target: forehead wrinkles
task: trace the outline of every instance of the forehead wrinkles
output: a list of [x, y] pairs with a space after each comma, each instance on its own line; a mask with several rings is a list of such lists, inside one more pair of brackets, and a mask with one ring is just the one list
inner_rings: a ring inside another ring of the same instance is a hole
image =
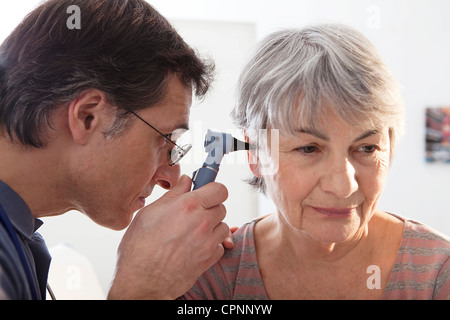
[[294, 111], [292, 115], [285, 120], [284, 124], [279, 126], [280, 130], [283, 135], [296, 135], [300, 132], [310, 133], [326, 140], [327, 133], [330, 129], [330, 125], [331, 119], [336, 119], [345, 125], [346, 129], [350, 130], [356, 127], [362, 128], [365, 133], [370, 131], [377, 132], [381, 131], [383, 127], [385, 127], [381, 120], [377, 120], [363, 113], [356, 115], [353, 113], [337, 112], [334, 110], [342, 108], [333, 107], [335, 108], [327, 107], [311, 108], [298, 106]]

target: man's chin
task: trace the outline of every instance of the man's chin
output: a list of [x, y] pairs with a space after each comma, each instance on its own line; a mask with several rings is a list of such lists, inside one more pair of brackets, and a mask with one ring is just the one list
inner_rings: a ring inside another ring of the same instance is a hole
[[133, 217], [133, 213], [122, 213], [115, 216], [118, 218], [104, 220], [100, 218], [101, 219], [92, 219], [94, 222], [101, 226], [112, 230], [119, 231], [124, 229], [128, 227], [131, 222]]

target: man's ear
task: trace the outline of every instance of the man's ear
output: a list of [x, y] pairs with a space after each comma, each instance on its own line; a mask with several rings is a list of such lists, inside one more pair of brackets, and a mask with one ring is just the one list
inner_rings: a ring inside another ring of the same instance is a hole
[[[257, 155], [257, 147], [256, 149], [252, 149], [247, 151], [247, 154], [249, 167], [252, 172], [256, 177], [261, 178], [261, 174], [259, 168], [259, 159]], [[245, 142], [250, 143], [250, 140], [248, 136], [246, 131], [244, 129], [244, 136]]]
[[105, 126], [105, 117], [108, 104], [106, 96], [102, 91], [95, 89], [91, 89], [84, 92], [77, 98], [70, 103], [68, 110], [68, 125], [74, 141], [79, 144], [86, 144], [91, 136], [96, 132]]

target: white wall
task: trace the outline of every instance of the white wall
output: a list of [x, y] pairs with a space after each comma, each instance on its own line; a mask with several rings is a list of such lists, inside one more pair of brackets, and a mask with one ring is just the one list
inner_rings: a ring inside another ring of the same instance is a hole
[[[308, 23], [333, 21], [351, 25], [365, 34], [378, 48], [402, 86], [407, 108], [407, 131], [399, 146], [386, 189], [379, 206], [383, 209], [420, 220], [449, 235], [450, 231], [450, 209], [446, 206], [450, 199], [450, 165], [424, 164], [424, 107], [435, 105], [450, 105], [450, 1], [444, 0], [246, 0], [149, 0], [160, 12], [174, 22], [187, 41], [216, 59], [218, 79], [213, 92], [202, 104], [194, 106], [191, 111], [192, 138], [197, 145], [202, 138], [203, 131], [212, 128], [235, 133], [227, 115], [232, 103], [237, 72], [255, 41], [272, 31], [285, 27], [300, 27]], [[61, 242], [69, 243], [91, 260], [106, 292], [114, 267], [116, 249], [122, 233], [104, 229], [95, 225], [82, 215], [72, 212], [60, 217], [45, 219], [45, 223], [41, 230], [50, 247]], [[239, 155], [231, 156], [222, 167], [218, 180], [226, 184], [230, 190], [230, 197], [227, 203], [229, 225], [238, 225], [256, 215], [273, 211], [272, 203], [261, 197], [257, 199], [240, 180], [249, 174]], [[22, 0], [14, 2], [1, 1], [0, 6], [0, 42], [4, 39], [25, 14], [40, 1], [36, 0]], [[183, 172], [190, 174], [204, 158], [198, 149], [184, 164]], [[158, 191], [147, 200], [151, 201], [163, 192]]]

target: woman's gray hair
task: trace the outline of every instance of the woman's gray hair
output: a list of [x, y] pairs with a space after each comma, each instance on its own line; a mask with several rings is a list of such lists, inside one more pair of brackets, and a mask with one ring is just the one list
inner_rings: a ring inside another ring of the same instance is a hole
[[[398, 84], [381, 58], [375, 47], [359, 32], [349, 27], [338, 24], [322, 24], [299, 29], [290, 29], [272, 33], [261, 42], [253, 56], [241, 73], [237, 91], [237, 102], [232, 114], [233, 119], [238, 127], [249, 132], [257, 132], [261, 129], [279, 129], [281, 134], [296, 134], [296, 129], [313, 127], [318, 129], [331, 111], [351, 125], [363, 124], [374, 128], [389, 127], [391, 147], [391, 160], [396, 141], [403, 131], [404, 113], [404, 105]], [[249, 182], [261, 191], [265, 192], [264, 179], [255, 177]], [[249, 135], [250, 141], [261, 147], [256, 138]]]

